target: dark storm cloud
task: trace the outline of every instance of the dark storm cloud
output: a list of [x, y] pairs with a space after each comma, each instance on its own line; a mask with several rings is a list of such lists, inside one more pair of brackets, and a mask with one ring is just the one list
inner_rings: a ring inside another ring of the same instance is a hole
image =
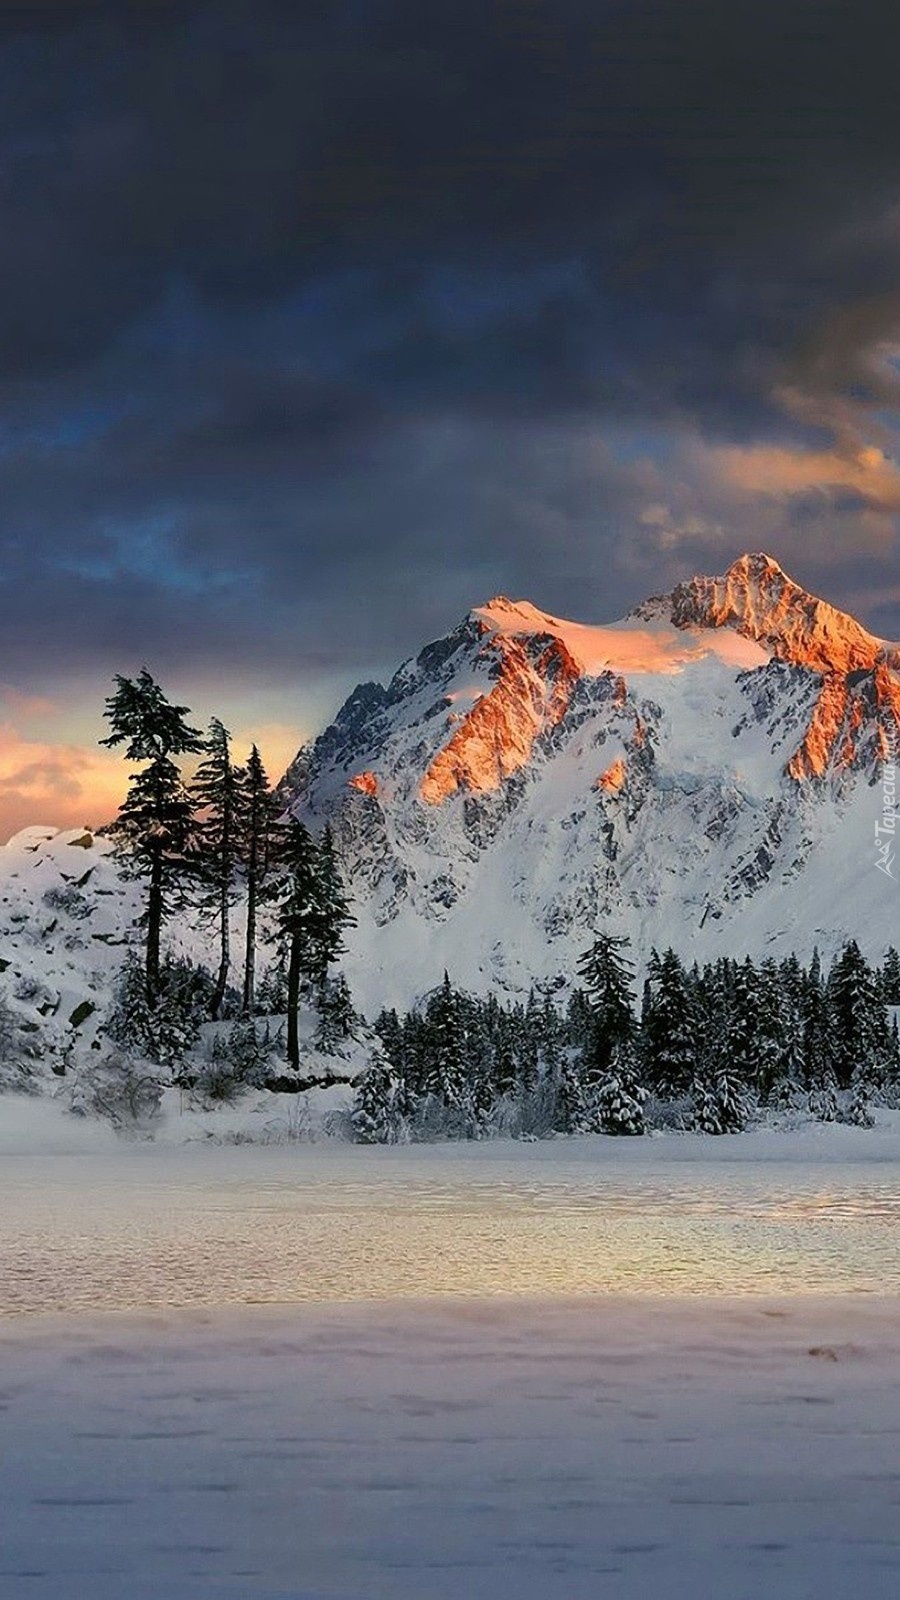
[[516, 589], [557, 610], [612, 612], [692, 564], [719, 565], [744, 545], [766, 543], [801, 562], [801, 577], [857, 594], [892, 556], [895, 514], [889, 464], [859, 457], [867, 443], [889, 449], [898, 380], [887, 351], [900, 324], [900, 100], [894, 86], [891, 4], [537, 0], [435, 0], [419, 3], [62, 5], [0, 7], [0, 547], [9, 620], [0, 640], [0, 673], [108, 670], [137, 658], [208, 672], [240, 669], [256, 682], [383, 668], [492, 587]]

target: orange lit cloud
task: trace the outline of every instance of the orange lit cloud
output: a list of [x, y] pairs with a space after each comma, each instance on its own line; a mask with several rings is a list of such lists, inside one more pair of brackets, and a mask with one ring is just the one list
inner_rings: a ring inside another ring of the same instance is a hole
[[111, 753], [89, 746], [45, 742], [28, 739], [10, 723], [0, 724], [0, 839], [5, 839], [24, 826], [42, 823], [53, 826], [97, 826], [110, 819], [121, 799], [127, 777], [124, 767]]
[[[112, 818], [124, 795], [132, 769], [114, 752], [90, 745], [42, 741], [29, 738], [11, 723], [0, 723], [0, 843], [25, 826], [41, 824], [60, 827], [101, 825]], [[236, 732], [233, 743], [236, 762], [244, 760], [252, 742], [257, 742], [273, 784], [280, 779], [302, 742], [295, 727], [274, 723]], [[33, 702], [32, 712], [39, 715]]]
[[892, 511], [900, 509], [900, 474], [895, 463], [877, 446], [864, 446], [849, 454], [834, 450], [809, 451], [767, 445], [746, 447], [719, 447], [708, 450], [709, 463], [733, 489], [747, 494], [786, 497], [816, 490], [829, 491], [852, 490], [873, 507]]

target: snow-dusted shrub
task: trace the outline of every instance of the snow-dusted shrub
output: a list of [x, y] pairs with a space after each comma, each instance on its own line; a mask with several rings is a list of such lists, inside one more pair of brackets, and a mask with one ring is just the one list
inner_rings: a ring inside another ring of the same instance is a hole
[[42, 897], [43, 904], [49, 909], [58, 912], [62, 912], [76, 920], [83, 920], [91, 915], [93, 908], [90, 902], [74, 884], [61, 884], [47, 889]]
[[268, 1024], [260, 1030], [254, 1019], [237, 1019], [227, 1033], [216, 1033], [208, 1043], [205, 1058], [191, 1070], [191, 1085], [202, 1097], [215, 1102], [233, 1102], [246, 1087], [263, 1087], [268, 1079], [271, 1054], [279, 1041], [273, 1041]]
[[174, 1069], [180, 1066], [198, 1039], [201, 1026], [208, 1013], [212, 984], [209, 973], [185, 960], [167, 958], [162, 965], [158, 995], [153, 1006], [148, 1003], [144, 971], [134, 954], [129, 954], [122, 968], [115, 987], [112, 1006], [106, 1021], [106, 1032], [115, 1043], [161, 1065]]
[[70, 1093], [70, 1110], [77, 1115], [91, 1115], [105, 1118], [120, 1132], [138, 1132], [148, 1127], [158, 1113], [163, 1093], [163, 1085], [150, 1063], [131, 1057], [122, 1051], [115, 1050], [85, 1063], [78, 1071]]
[[809, 1112], [816, 1120], [827, 1122], [837, 1121], [839, 1111], [836, 1082], [830, 1073], [810, 1089], [808, 1099]]
[[59, 1000], [58, 992], [52, 991], [43, 980], [32, 973], [25, 973], [16, 981], [13, 992], [15, 998], [24, 1004], [31, 1005], [46, 1015], [55, 1009]]
[[650, 1094], [645, 1102], [644, 1111], [645, 1129], [650, 1130], [685, 1132], [693, 1126], [694, 1103], [690, 1095], [683, 1095], [676, 1099], [666, 1099]]

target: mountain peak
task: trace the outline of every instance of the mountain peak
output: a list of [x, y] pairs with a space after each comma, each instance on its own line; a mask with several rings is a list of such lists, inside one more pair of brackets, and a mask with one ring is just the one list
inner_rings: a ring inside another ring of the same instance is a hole
[[743, 578], [753, 581], [758, 581], [776, 577], [786, 578], [786, 574], [778, 561], [766, 551], [743, 552], [731, 565], [726, 575], [737, 580]]
[[677, 628], [729, 628], [769, 648], [776, 657], [823, 673], [871, 670], [886, 651], [884, 642], [867, 632], [854, 618], [804, 589], [785, 573], [777, 561], [765, 552], [747, 552], [736, 559], [722, 576], [710, 577], [698, 575], [674, 588], [671, 597], [671, 619]]

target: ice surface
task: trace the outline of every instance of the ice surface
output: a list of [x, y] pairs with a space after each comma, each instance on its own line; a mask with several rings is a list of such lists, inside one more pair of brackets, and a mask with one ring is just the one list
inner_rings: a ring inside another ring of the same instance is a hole
[[[333, 1144], [262, 1148], [197, 1144], [55, 1150], [45, 1121], [32, 1120], [0, 1163], [0, 1287], [13, 1314], [0, 1319], [0, 1595], [3, 1600], [639, 1600], [894, 1600], [900, 1589], [898, 1118], [871, 1130], [835, 1127], [717, 1139], [576, 1140], [370, 1150]], [[641, 1292], [598, 1295], [609, 1283]]]
[[532, 1302], [247, 1310], [21, 1322], [2, 1329], [0, 1368], [5, 1407], [0, 1465], [0, 1590], [5, 1600], [200, 1600], [208, 1597], [385, 1600], [765, 1600], [894, 1600], [900, 1588], [900, 1528], [897, 1520], [900, 1326], [895, 1301], [826, 1298], [794, 1302]]

